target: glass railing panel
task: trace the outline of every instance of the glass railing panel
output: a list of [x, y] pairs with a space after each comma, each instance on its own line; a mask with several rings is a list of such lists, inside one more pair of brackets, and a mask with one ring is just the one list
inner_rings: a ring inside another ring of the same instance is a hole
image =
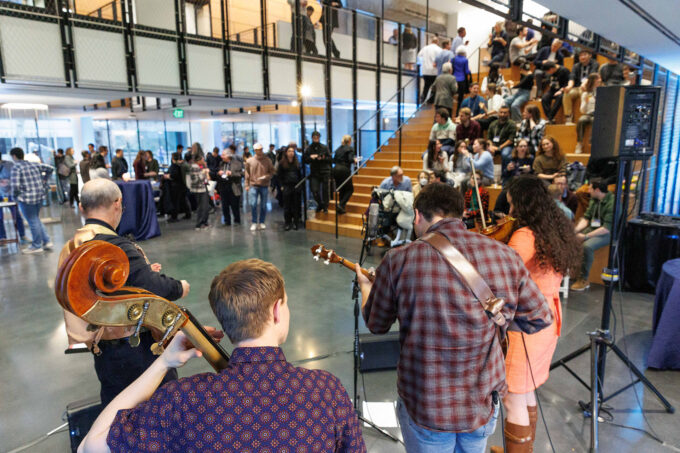
[[289, 50], [295, 50], [293, 38], [293, 26], [295, 19], [290, 3], [285, 0], [266, 0], [267, 22], [267, 43], [269, 47], [278, 49]]
[[398, 50], [398, 45], [400, 34], [399, 23], [385, 20], [383, 21], [381, 42], [382, 42], [382, 66], [397, 68], [399, 59]]
[[69, 8], [72, 13], [77, 15], [117, 22], [123, 22], [122, 4], [121, 0], [108, 0], [104, 1], [98, 0], [70, 0], [69, 4]]
[[177, 28], [174, 2], [168, 2], [165, 0], [132, 0], [132, 11], [133, 23], [137, 25], [145, 26], [167, 30], [176, 30]]
[[357, 60], [360, 62], [376, 64], [377, 40], [376, 20], [375, 18], [362, 13], [357, 13]]
[[240, 43], [261, 46], [262, 44], [261, 21], [261, 10], [259, 1], [249, 0], [227, 0], [227, 15], [229, 35], [229, 40]]

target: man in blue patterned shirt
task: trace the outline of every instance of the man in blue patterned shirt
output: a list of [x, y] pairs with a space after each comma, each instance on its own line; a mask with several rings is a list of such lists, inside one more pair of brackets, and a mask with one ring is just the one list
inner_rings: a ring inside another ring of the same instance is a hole
[[53, 245], [43, 224], [40, 220], [39, 213], [45, 193], [46, 180], [53, 170], [51, 166], [24, 161], [24, 151], [16, 146], [9, 151], [14, 161], [11, 171], [10, 183], [11, 191], [30, 227], [32, 238], [32, 244], [22, 252], [29, 254], [42, 253], [44, 249], [52, 249]]
[[157, 389], [162, 377], [169, 369], [179, 367], [192, 358], [200, 355], [188, 342], [182, 333], [177, 334], [165, 351], [138, 379], [115, 398], [102, 412], [79, 447], [79, 453], [102, 452], [187, 452], [191, 451], [242, 452], [366, 452], [358, 420], [346, 391], [338, 379], [326, 371], [296, 368], [287, 361], [280, 347], [288, 335], [290, 314], [282, 275], [275, 266], [255, 258], [232, 263], [213, 279], [209, 296], [210, 304], [223, 329], [235, 345], [228, 367], [218, 373], [203, 373], [168, 383]]

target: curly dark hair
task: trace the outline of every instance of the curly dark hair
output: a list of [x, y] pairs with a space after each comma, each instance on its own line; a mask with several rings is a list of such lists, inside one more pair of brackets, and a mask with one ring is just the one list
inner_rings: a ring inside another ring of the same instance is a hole
[[516, 228], [527, 227], [531, 229], [535, 237], [535, 258], [541, 268], [551, 268], [563, 275], [574, 274], [580, 266], [582, 255], [582, 247], [580, 242], [577, 238], [571, 223], [559, 207], [551, 197], [544, 182], [535, 175], [523, 175], [513, 179], [509, 184], [508, 192], [512, 207], [511, 214], [518, 220]]

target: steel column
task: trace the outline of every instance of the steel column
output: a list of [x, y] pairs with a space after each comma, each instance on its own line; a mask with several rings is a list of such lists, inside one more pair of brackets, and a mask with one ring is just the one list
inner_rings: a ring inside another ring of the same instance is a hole
[[357, 61], [357, 14], [355, 10], [351, 10], [352, 18], [352, 100], [353, 126], [354, 136], [353, 138], [358, 155], [361, 156], [361, 150], [359, 143], [360, 134], [358, 130], [358, 101], [357, 103], [358, 91], [357, 84], [358, 84]]
[[177, 40], [179, 67], [180, 89], [181, 94], [185, 95], [188, 94], [188, 75], [186, 57], [186, 29], [185, 0], [175, 0], [175, 8]]
[[221, 25], [222, 29], [221, 33], [222, 41], [223, 65], [225, 88], [225, 97], [231, 97], [232, 93], [231, 84], [230, 61], [230, 52], [229, 29], [227, 11], [227, 0], [221, 0], [220, 7], [221, 5]]
[[137, 86], [136, 69], [134, 42], [134, 37], [132, 29], [132, 17], [131, 0], [121, 0], [121, 13], [123, 25], [123, 35], [125, 43], [126, 62], [127, 68], [128, 91], [136, 91]]
[[262, 54], [263, 86], [263, 93], [265, 101], [270, 99], [269, 67], [268, 63], [269, 61], [267, 19], [267, 11], [266, 0], [260, 0], [262, 33], [261, 34], [263, 51]]
[[381, 108], [381, 96], [382, 52], [382, 20], [378, 17], [375, 22], [376, 48], [376, 63], [377, 67], [376, 72], [376, 108], [377, 112], [376, 117], [376, 149], [380, 148], [381, 140], [382, 119]]

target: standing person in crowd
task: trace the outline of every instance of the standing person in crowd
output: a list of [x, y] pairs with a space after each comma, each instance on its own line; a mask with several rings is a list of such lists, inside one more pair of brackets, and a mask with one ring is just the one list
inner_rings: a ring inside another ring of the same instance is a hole
[[222, 160], [220, 156], [220, 152], [218, 147], [214, 147], [211, 152], [206, 157], [206, 164], [211, 174], [219, 171], [219, 167]]
[[170, 218], [168, 222], [173, 223], [178, 221], [178, 216], [181, 212], [185, 214], [185, 219], [191, 219], [191, 210], [187, 201], [187, 190], [185, 172], [182, 168], [184, 164], [182, 153], [183, 146], [178, 145], [176, 152], [172, 154], [170, 167], [166, 176], [170, 181], [170, 190], [172, 203], [173, 207]]
[[391, 190], [396, 190], [407, 191], [412, 192], [412, 183], [409, 177], [404, 175], [404, 172], [402, 168], [398, 166], [393, 166], [390, 171], [390, 176], [384, 179], [381, 183], [379, 187], [380, 189]]
[[527, 105], [524, 109], [521, 122], [517, 131], [515, 141], [523, 139], [527, 140], [529, 144], [529, 150], [533, 155], [538, 149], [541, 141], [545, 133], [545, 128], [547, 124], [547, 121], [541, 117], [540, 109], [534, 105]]
[[145, 171], [144, 175], [146, 179], [155, 180], [158, 178], [160, 171], [160, 167], [159, 163], [153, 156], [152, 151], [148, 150], [145, 153]]
[[[335, 29], [339, 28], [339, 9], [343, 7], [342, 2], [338, 0], [322, 0], [323, 9], [320, 21], [325, 31], [327, 26], [330, 27], [330, 46], [332, 54], [335, 59], [340, 58], [340, 53], [332, 37], [332, 34]], [[326, 24], [328, 17], [330, 20], [330, 24]]]
[[[334, 167], [333, 172], [336, 188], [345, 182], [350, 176], [352, 172], [352, 165], [357, 163], [355, 152], [352, 146], [352, 137], [349, 135], [344, 135], [342, 139], [342, 144], [335, 152], [333, 159]], [[352, 179], [349, 179], [340, 190], [338, 195], [338, 204], [335, 210], [340, 214], [346, 213], [346, 206], [354, 191]]]
[[[486, 219], [489, 215], [489, 202], [490, 196], [488, 191], [483, 184], [484, 178], [480, 170], [476, 170], [474, 174], [477, 180], [477, 184], [475, 187], [475, 181], [471, 173], [467, 185], [468, 188], [464, 196], [464, 205], [463, 218], [465, 223], [469, 229], [475, 227], [475, 220], [481, 223], [482, 213], [482, 209]], [[479, 199], [477, 196], [477, 191], [479, 191]], [[479, 201], [481, 199], [481, 210]]]
[[442, 147], [446, 152], [452, 151], [456, 138], [455, 131], [456, 133], [456, 125], [452, 122], [447, 110], [445, 109], [439, 109], [435, 111], [435, 122], [432, 127], [429, 138], [430, 141], [440, 140]]
[[53, 245], [39, 216], [40, 211], [46, 191], [47, 181], [53, 170], [51, 166], [24, 161], [24, 151], [16, 146], [9, 151], [13, 161], [10, 178], [10, 190], [29, 225], [32, 237], [32, 244], [22, 252], [26, 254], [42, 253], [44, 249], [51, 250]]
[[452, 66], [450, 62], [446, 62], [443, 66], [441, 74], [437, 76], [433, 85], [432, 88], [435, 94], [434, 99], [435, 110], [444, 109], [448, 112], [449, 117], [451, 117], [453, 106], [453, 98], [458, 88], [456, 80], [452, 73]]
[[581, 115], [577, 122], [577, 143], [574, 153], [579, 154], [583, 152], [583, 143], [587, 126], [592, 125], [593, 124], [596, 101], [596, 92], [601, 83], [601, 76], [597, 73], [592, 73], [587, 78], [582, 90], [580, 107]]
[[515, 136], [517, 131], [516, 124], [510, 118], [510, 110], [507, 105], [503, 105], [498, 112], [498, 119], [491, 123], [488, 130], [488, 136], [491, 143], [489, 150], [494, 154], [501, 154], [503, 168], [509, 162], [512, 151]]
[[537, 151], [533, 166], [534, 173], [548, 184], [551, 183], [558, 174], [566, 174], [568, 163], [565, 156], [562, 152], [558, 143], [552, 136], [546, 136], [542, 139], [539, 150]]
[[74, 149], [70, 147], [66, 149], [64, 164], [69, 170], [69, 174], [67, 180], [69, 187], [69, 203], [71, 207], [77, 206], [75, 204], [80, 202], [78, 192], [78, 186], [77, 163], [74, 157]]
[[486, 99], [479, 95], [479, 85], [477, 82], [473, 82], [470, 86], [470, 95], [462, 101], [461, 108], [469, 108], [471, 111], [473, 121], [474, 120], [480, 121], [485, 116], [487, 109]]
[[53, 152], [54, 167], [57, 169], [56, 185], [58, 193], [58, 199], [61, 204], [66, 203], [69, 186], [69, 182], [68, 181], [70, 173], [70, 169], [64, 164], [65, 157], [63, 149], [60, 148]]
[[572, 218], [576, 213], [579, 205], [579, 201], [577, 195], [568, 188], [568, 183], [566, 174], [560, 173], [554, 177], [552, 183], [561, 190], [561, 195], [560, 199], [567, 208], [573, 213]]
[[562, 97], [565, 89], [569, 82], [570, 71], [566, 68], [550, 61], [543, 64], [546, 74], [550, 75], [550, 83], [548, 91], [544, 94], [541, 101], [543, 109], [550, 124], [554, 123], [555, 117], [562, 107]]
[[524, 174], [532, 173], [533, 169], [532, 170], [534, 158], [529, 152], [529, 147], [527, 139], [520, 139], [512, 152], [511, 158], [507, 165], [502, 170], [502, 179], [504, 188], [511, 179]]
[[429, 44], [423, 47], [420, 51], [417, 56], [421, 63], [421, 72], [424, 81], [423, 90], [421, 96], [421, 102], [424, 103], [426, 102], [431, 104], [434, 99], [434, 92], [428, 98], [428, 94], [437, 76], [437, 71], [436, 60], [442, 50], [438, 44], [438, 37], [434, 36]]
[[466, 35], [466, 31], [465, 27], [459, 27], [457, 30], [457, 34], [456, 39], [455, 37], [451, 46], [451, 50], [454, 54], [455, 56], [456, 49], [462, 45], [468, 46], [469, 44], [469, 40], [465, 40]]
[[487, 44], [490, 49], [491, 57], [489, 64], [496, 63], [503, 64], [505, 59], [506, 45], [507, 47], [508, 39], [507, 34], [503, 28], [504, 26], [504, 21], [499, 21], [494, 25]]
[[[59, 266], [70, 255], [72, 245], [77, 247], [91, 240], [101, 240], [118, 247], [125, 253], [130, 268], [124, 286], [140, 288], [171, 301], [175, 301], [188, 295], [191, 285], [186, 281], [173, 279], [161, 273], [162, 266], [158, 263], [151, 264], [141, 247], [125, 237], [117, 235], [116, 230], [119, 225], [123, 211], [122, 194], [117, 184], [110, 180], [99, 178], [91, 181], [84, 185], [81, 195], [81, 210], [85, 217], [85, 225], [77, 230], [72, 240], [68, 240], [59, 257]], [[138, 334], [139, 344], [134, 348], [129, 340], [135, 333], [135, 327], [113, 327], [95, 326], [67, 311], [63, 311], [69, 344], [84, 343], [93, 354], [94, 366], [100, 385], [100, 396], [102, 405], [106, 406], [122, 391], [139, 377], [157, 358], [151, 351], [151, 346], [161, 338], [148, 329], [142, 329]], [[158, 375], [157, 383], [164, 383], [177, 379], [177, 372], [173, 369], [167, 369]]]
[[87, 183], [90, 179], [90, 151], [81, 151], [82, 158], [79, 164], [80, 173], [83, 184]]
[[244, 145], [243, 150], [243, 158], [244, 162], [251, 157], [252, 157], [252, 153], [250, 151], [248, 146], [246, 145]]
[[414, 70], [416, 61], [416, 54], [418, 43], [417, 38], [413, 32], [409, 24], [406, 24], [402, 36], [402, 63], [404, 64], [404, 68], [408, 70]]
[[589, 183], [590, 201], [587, 209], [582, 218], [577, 221], [574, 231], [583, 243], [583, 260], [578, 279], [571, 285], [570, 289], [576, 291], [582, 291], [589, 288], [589, 275], [594, 259], [595, 251], [610, 244], [611, 233], [613, 221], [615, 198], [614, 194], [608, 191], [608, 185], [603, 179], [593, 178]]
[[108, 178], [109, 173], [108, 170], [111, 166], [107, 161], [108, 148], [102, 144], [98, 149], [98, 152], [93, 155], [91, 159], [89, 167], [90, 169], [90, 179], [97, 177], [104, 178]]
[[146, 152], [142, 150], [139, 150], [133, 162], [133, 167], [135, 175], [135, 180], [141, 180], [145, 179], [146, 165]]
[[444, 64], [451, 61], [455, 55], [451, 48], [451, 42], [447, 40], [443, 40], [441, 44], [441, 51], [437, 57], [435, 61], [437, 68], [437, 74], [439, 75], [442, 73]]
[[222, 151], [221, 157], [221, 161], [216, 168], [215, 171], [211, 171], [211, 177], [216, 183], [216, 189], [220, 197], [223, 217], [225, 226], [231, 226], [233, 217], [233, 223], [237, 225], [241, 224], [240, 212], [242, 189], [241, 181], [243, 176], [243, 163], [235, 154], [234, 146], [232, 145]]
[[498, 63], [492, 63], [489, 67], [489, 73], [483, 78], [481, 86], [481, 94], [484, 96], [489, 96], [489, 85], [494, 84], [496, 88], [496, 93], [506, 96], [512, 84], [512, 81], [506, 82], [500, 68], [502, 66]]
[[505, 103], [511, 108], [511, 113], [513, 121], [519, 122], [521, 119], [521, 109], [531, 97], [531, 92], [534, 82], [534, 76], [531, 70], [531, 63], [525, 60], [520, 59], [519, 65], [520, 71], [520, 81], [514, 88], [515, 92], [504, 98]]
[[314, 56], [318, 55], [318, 50], [316, 46], [316, 37], [315, 26], [311, 18], [314, 12], [314, 7], [310, 5], [306, 7], [305, 14], [302, 19], [302, 24], [303, 38], [304, 48], [305, 54]]
[[[0, 200], [14, 201], [14, 197], [11, 188], [11, 171], [13, 166], [13, 162], [8, 160], [2, 160], [2, 152], [0, 149]], [[26, 244], [28, 240], [25, 235], [25, 230], [24, 221], [17, 205], [9, 207], [21, 244]], [[0, 209], [0, 242], [7, 237], [6, 234], [4, 222], [3, 209]]]
[[189, 153], [187, 157], [187, 161], [191, 166], [190, 172], [186, 177], [186, 183], [197, 202], [196, 222], [195, 229], [198, 230], [209, 228], [208, 220], [209, 216], [209, 205], [207, 187], [207, 183], [209, 175], [209, 171], [206, 167], [203, 155], [196, 155]]
[[563, 107], [567, 125], [573, 124], [573, 105], [575, 100], [580, 99], [583, 92], [583, 88], [589, 75], [598, 72], [599, 64], [596, 59], [593, 59], [591, 51], [586, 48], [582, 48], [578, 55], [578, 61], [573, 66], [569, 77], [569, 81], [567, 85], [564, 89], [563, 102]]
[[452, 62], [454, 76], [458, 85], [458, 98], [456, 116], [457, 116], [465, 96], [469, 91], [469, 87], [472, 82], [472, 78], [467, 57], [467, 46], [459, 46], [456, 51], [456, 55]]
[[554, 39], [550, 45], [539, 49], [533, 62], [536, 68], [534, 74], [536, 85], [536, 99], [538, 100], [542, 98], [545, 87], [544, 84], [544, 76], [546, 72], [546, 63], [551, 62], [559, 66], [563, 66], [563, 57], [561, 52], [559, 51], [562, 46], [562, 41], [558, 39]]
[[487, 139], [479, 138], [474, 140], [472, 146], [472, 159], [476, 170], [480, 170], [482, 173], [482, 181], [483, 185], [488, 186], [494, 184], [494, 172], [493, 155], [490, 149], [490, 143]]
[[[550, 196], [545, 185], [536, 176], [521, 176], [511, 182], [508, 192], [508, 200], [510, 204], [510, 215], [517, 219], [519, 228], [513, 233], [508, 245], [518, 253], [527, 268], [532, 279], [549, 305], [554, 322], [547, 328], [531, 335], [526, 335], [520, 331], [507, 331], [508, 347], [506, 357], [506, 378], [508, 392], [504, 399], [504, 405], [507, 410], [504, 435], [507, 452], [532, 452], [535, 439], [538, 414], [535, 393], [536, 389], [548, 380], [551, 361], [561, 332], [562, 316], [559, 294], [562, 278], [578, 265], [580, 256], [577, 240], [570, 224]], [[504, 448], [492, 446], [491, 453], [502, 453]]]
[[194, 159], [193, 162], [196, 162], [197, 158], [200, 157], [205, 158], [205, 156], [204, 152], [200, 143], [196, 142], [194, 143], [193, 143], [190, 149], [190, 152], [194, 155]]
[[96, 151], [95, 145], [92, 143], [90, 143], [86, 146], [88, 146], [88, 152], [91, 157], [92, 157], [95, 155]]
[[517, 31], [518, 35], [511, 40], [509, 47], [509, 61], [511, 65], [519, 65], [521, 62], [520, 57], [528, 58], [531, 50], [539, 41], [539, 39], [535, 37], [531, 39], [527, 39], [527, 28], [523, 26], [518, 26]]
[[332, 157], [330, 151], [326, 145], [320, 143], [320, 134], [317, 130], [312, 133], [312, 142], [304, 152], [303, 163], [310, 165], [310, 189], [317, 205], [316, 210], [317, 213], [322, 211], [327, 212], [328, 208], [330, 193], [330, 184]]
[[399, 29], [394, 27], [392, 35], [389, 38], [387, 42], [388, 42], [388, 44], [397, 46], [399, 41]]
[[574, 212], [569, 209], [564, 203], [561, 198], [562, 196], [562, 189], [554, 183], [548, 186], [548, 191], [551, 197], [555, 202], [560, 209], [570, 221], [574, 221]]
[[[248, 199], [251, 209], [252, 225], [251, 223], [250, 231], [262, 230], [266, 229], [265, 221], [267, 210], [268, 193], [270, 181], [275, 172], [274, 166], [269, 158], [264, 154], [262, 145], [256, 142], [253, 146], [256, 155], [251, 157], [245, 162], [245, 188], [248, 192]], [[259, 223], [258, 220], [258, 198], [260, 203], [259, 216]]]
[[466, 140], [470, 142], [482, 136], [482, 132], [481, 127], [478, 121], [472, 119], [472, 114], [470, 108], [464, 107], [459, 110], [460, 123], [456, 126], [456, 137], [457, 141]]
[[115, 157], [111, 161], [111, 171], [113, 180], [118, 180], [123, 179], [123, 175], [127, 173], [129, 169], [128, 164], [124, 156], [123, 150], [119, 148], [115, 152]]
[[[362, 313], [369, 331], [378, 334], [386, 333], [395, 321], [399, 320], [401, 349], [397, 373], [398, 402], [397, 411], [407, 452], [485, 452], [487, 438], [494, 432], [499, 412], [500, 396], [505, 390], [503, 355], [495, 327], [466, 284], [451, 268], [450, 263], [426, 241], [418, 240], [406, 246], [389, 250], [376, 270], [376, 277], [373, 284], [357, 270], [362, 299]], [[553, 321], [549, 307], [517, 254], [501, 243], [474, 232], [468, 232], [460, 218], [463, 212], [463, 198], [459, 191], [447, 185], [434, 183], [425, 186], [414, 201], [415, 218], [414, 229], [417, 237], [422, 238], [428, 233], [442, 234], [476, 269], [484, 269], [485, 280], [494, 293], [505, 297], [505, 305], [501, 312], [507, 321], [526, 333], [533, 333], [545, 328]]]
[[452, 173], [451, 180], [456, 188], [461, 188], [464, 186], [470, 175], [471, 169], [470, 161], [471, 155], [468, 149], [467, 141], [463, 140], [459, 140], [456, 144], [454, 153], [450, 157], [449, 165]]
[[[284, 228], [286, 232], [293, 228], [298, 231], [301, 220], [301, 197], [302, 187], [296, 187], [298, 183], [302, 180], [301, 164], [297, 157], [294, 148], [289, 147], [278, 165], [277, 174], [282, 187], [283, 197], [284, 219]], [[339, 205], [336, 209], [339, 209]]]

